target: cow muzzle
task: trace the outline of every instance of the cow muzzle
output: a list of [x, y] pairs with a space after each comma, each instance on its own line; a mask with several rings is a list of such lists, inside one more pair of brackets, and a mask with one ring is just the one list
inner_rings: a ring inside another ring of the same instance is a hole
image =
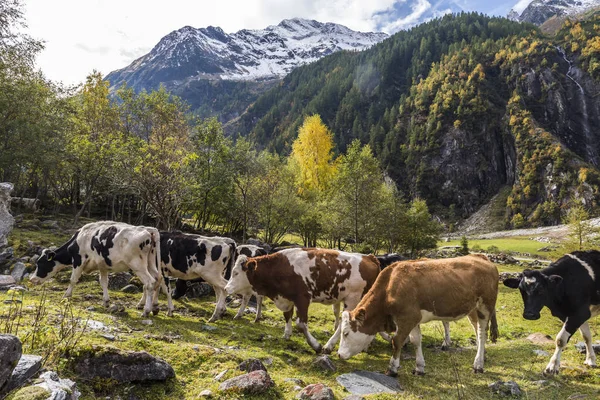
[[539, 313], [525, 312], [523, 314], [523, 318], [529, 320], [536, 320], [540, 319], [540, 315]]

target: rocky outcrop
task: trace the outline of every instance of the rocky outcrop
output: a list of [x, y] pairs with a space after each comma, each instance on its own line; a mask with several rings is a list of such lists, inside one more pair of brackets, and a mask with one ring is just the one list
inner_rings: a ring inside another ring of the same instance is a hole
[[502, 396], [513, 396], [520, 397], [522, 393], [520, 388], [518, 384], [513, 381], [509, 381], [505, 382], [501, 380], [488, 385], [492, 393], [501, 395]]
[[7, 245], [7, 238], [12, 229], [14, 225], [14, 219], [8, 210], [10, 210], [11, 198], [10, 194], [13, 189], [13, 184], [6, 182], [0, 184], [0, 248], [1, 248]]
[[80, 396], [80, 392], [77, 390], [76, 383], [69, 379], [61, 379], [56, 372], [50, 371], [44, 373], [39, 377], [44, 381], [34, 386], [42, 388], [48, 391], [49, 395], [46, 400], [78, 400]]
[[600, 0], [534, 0], [523, 10], [520, 13], [514, 9], [509, 12], [508, 18], [512, 20], [532, 23], [538, 25], [542, 24], [554, 16], [562, 17], [579, 14], [596, 7], [600, 7]]
[[22, 348], [20, 340], [16, 336], [10, 335], [0, 335], [0, 388], [1, 390], [11, 376], [13, 371], [18, 364], [18, 362], [22, 354]]
[[92, 379], [96, 378], [111, 379], [117, 382], [129, 382], [162, 381], [174, 377], [175, 373], [172, 367], [165, 361], [159, 358], [155, 357], [144, 351], [136, 352], [123, 351], [112, 347], [95, 346], [91, 351], [84, 352], [77, 358], [73, 362], [73, 368], [76, 373], [84, 379]]

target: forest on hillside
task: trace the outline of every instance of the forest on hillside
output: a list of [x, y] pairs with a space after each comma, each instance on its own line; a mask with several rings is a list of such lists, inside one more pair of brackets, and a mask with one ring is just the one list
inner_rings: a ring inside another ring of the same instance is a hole
[[579, 21], [569, 21], [553, 36], [544, 35], [535, 26], [473, 13], [446, 16], [397, 34], [367, 51], [359, 53], [341, 52], [294, 71], [278, 86], [259, 98], [244, 116], [226, 128], [242, 132], [268, 148], [285, 153], [289, 149], [306, 114], [318, 113], [333, 132], [337, 152], [343, 152], [356, 139], [369, 145], [385, 170], [407, 196], [423, 198], [438, 216], [447, 221], [455, 221], [470, 215], [507, 185], [512, 189], [506, 201], [505, 228], [558, 224], [574, 198], [582, 200], [592, 214], [598, 214], [599, 196], [598, 152], [600, 117], [598, 95], [600, 91], [600, 43], [598, 33], [600, 13], [596, 12]]

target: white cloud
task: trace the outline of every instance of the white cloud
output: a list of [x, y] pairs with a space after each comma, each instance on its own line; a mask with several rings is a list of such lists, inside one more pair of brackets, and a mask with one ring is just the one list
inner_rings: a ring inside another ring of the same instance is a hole
[[383, 31], [388, 32], [395, 32], [402, 29], [406, 29], [411, 27], [418, 23], [423, 15], [431, 8], [431, 4], [426, 0], [418, 0], [411, 5], [411, 13], [402, 18], [389, 18], [394, 15], [380, 14], [378, 17], [382, 19], [379, 21]]

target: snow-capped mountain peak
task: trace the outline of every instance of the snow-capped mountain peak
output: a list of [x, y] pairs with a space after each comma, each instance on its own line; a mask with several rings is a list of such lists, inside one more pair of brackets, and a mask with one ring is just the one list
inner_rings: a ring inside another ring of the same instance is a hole
[[[600, 0], [533, 0], [522, 11], [518, 9], [512, 9], [508, 15], [509, 19], [541, 25], [547, 20], [555, 15], [559, 17], [579, 14], [593, 8], [600, 7]], [[520, 1], [518, 5], [523, 5]]]
[[126, 81], [130, 86], [140, 88], [153, 88], [159, 84], [178, 85], [185, 81], [196, 79], [263, 80], [282, 78], [298, 66], [312, 62], [339, 50], [363, 50], [385, 39], [388, 35], [384, 33], [366, 33], [354, 31], [342, 25], [331, 23], [323, 23], [308, 19], [295, 18], [283, 20], [278, 24], [258, 30], [243, 29], [229, 35], [218, 27], [195, 28], [188, 26], [183, 27], [166, 35], [150, 52], [123, 69], [115, 71], [106, 77], [115, 87]]

